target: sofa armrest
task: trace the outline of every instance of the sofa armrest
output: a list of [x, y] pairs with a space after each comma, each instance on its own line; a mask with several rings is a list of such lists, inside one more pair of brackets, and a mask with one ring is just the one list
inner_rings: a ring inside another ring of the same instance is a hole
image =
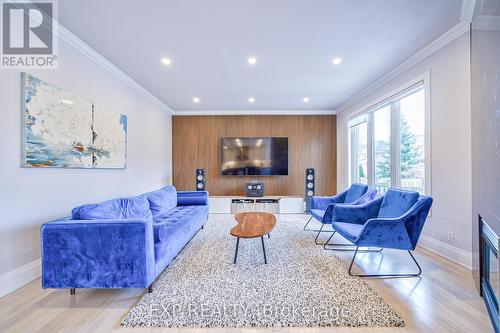
[[363, 224], [370, 219], [377, 217], [383, 198], [379, 198], [360, 205], [342, 204], [335, 204], [331, 210], [326, 211], [324, 219], [330, 222], [342, 222], [359, 224]]
[[345, 191], [333, 196], [313, 196], [312, 198], [311, 205], [311, 209], [315, 209], [326, 210], [329, 205], [335, 203], [343, 203], [347, 194], [347, 191]]
[[132, 219], [128, 220], [54, 220], [41, 226], [42, 264], [42, 288], [146, 288], [155, 280], [155, 260], [152, 221]]
[[208, 192], [206, 191], [185, 191], [181, 192], [177, 192], [177, 204], [178, 206], [201, 205], [208, 205]]

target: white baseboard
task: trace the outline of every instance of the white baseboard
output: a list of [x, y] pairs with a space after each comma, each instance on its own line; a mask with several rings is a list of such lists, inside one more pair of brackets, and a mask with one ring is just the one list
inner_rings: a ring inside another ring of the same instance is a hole
[[0, 298], [16, 290], [33, 281], [41, 276], [41, 263], [40, 258], [36, 260], [6, 273], [0, 275]]
[[419, 240], [418, 246], [423, 248], [438, 255], [458, 264], [470, 270], [472, 269], [472, 252], [460, 249], [440, 240], [435, 239], [431, 237], [422, 234]]

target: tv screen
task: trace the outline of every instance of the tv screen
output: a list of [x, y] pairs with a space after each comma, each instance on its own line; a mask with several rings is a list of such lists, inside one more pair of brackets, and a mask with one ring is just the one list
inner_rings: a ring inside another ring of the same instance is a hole
[[284, 137], [243, 137], [239, 138], [233, 137], [225, 137], [221, 139], [222, 161], [222, 175], [240, 175], [244, 176], [251, 175], [260, 176], [283, 175], [288, 175], [288, 138]]

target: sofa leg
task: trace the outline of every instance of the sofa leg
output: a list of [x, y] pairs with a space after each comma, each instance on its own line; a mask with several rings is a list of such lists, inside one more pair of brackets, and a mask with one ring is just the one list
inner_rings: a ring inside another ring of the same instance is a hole
[[70, 295], [75, 295], [75, 288], [70, 288]]
[[148, 293], [152, 293], [153, 292], [153, 288], [151, 283], [150, 287], [149, 285], [147, 291], [148, 289]]
[[203, 226], [202, 224], [201, 229], [204, 229], [204, 225]]

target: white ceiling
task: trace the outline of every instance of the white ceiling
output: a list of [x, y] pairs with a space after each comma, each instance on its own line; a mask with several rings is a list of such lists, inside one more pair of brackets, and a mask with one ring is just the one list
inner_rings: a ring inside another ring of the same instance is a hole
[[[251, 1], [223, 0], [204, 1], [200, 0], [151, 0], [147, 1], [117, 0], [74, 0], [59, 2], [59, 22], [117, 66], [174, 110], [333, 110], [360, 91], [460, 22], [461, 0], [255, 0]], [[171, 58], [172, 64], [169, 68], [161, 64], [160, 59], [165, 56]], [[256, 56], [259, 62], [253, 67], [246, 64], [249, 56]], [[342, 65], [334, 66], [331, 62], [333, 57], [342, 57]], [[202, 101], [195, 105], [192, 100], [195, 95]], [[247, 103], [250, 96], [255, 97], [255, 104]], [[309, 104], [302, 101], [306, 95], [310, 98]]]

